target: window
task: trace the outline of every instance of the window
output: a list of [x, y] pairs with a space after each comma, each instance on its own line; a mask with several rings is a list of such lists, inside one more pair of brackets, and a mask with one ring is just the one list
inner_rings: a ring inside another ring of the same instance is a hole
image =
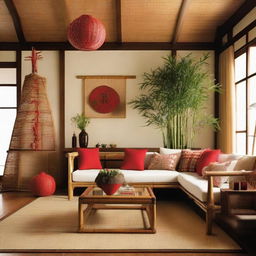
[[236, 153], [241, 154], [252, 154], [253, 139], [254, 135], [254, 131], [256, 123], [256, 106], [252, 105], [256, 102], [256, 46], [252, 46], [247, 49], [247, 51], [240, 55], [235, 59], [235, 84], [236, 106]]
[[0, 69], [0, 127], [0, 176], [3, 175], [5, 163], [7, 155], [7, 150], [9, 149], [9, 145], [16, 116], [17, 108], [17, 91], [16, 72], [16, 68], [4, 68], [4, 62]]

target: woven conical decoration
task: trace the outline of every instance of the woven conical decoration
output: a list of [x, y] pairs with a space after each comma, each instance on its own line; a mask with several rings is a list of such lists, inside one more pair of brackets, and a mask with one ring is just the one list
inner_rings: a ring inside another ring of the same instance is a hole
[[30, 186], [30, 181], [38, 168], [47, 168], [47, 163], [48, 151], [55, 151], [55, 135], [53, 121], [51, 111], [46, 92], [46, 79], [34, 73], [26, 76], [22, 90], [21, 100], [17, 114], [14, 126], [8, 154], [5, 166], [4, 175], [2, 179], [2, 190], [29, 190]]
[[22, 92], [21, 102], [18, 111], [14, 127], [10, 145], [10, 150], [15, 150], [19, 149], [26, 150], [55, 150], [55, 143], [54, 128], [51, 111], [48, 100], [46, 92], [46, 79], [34, 73], [26, 76], [23, 87]]

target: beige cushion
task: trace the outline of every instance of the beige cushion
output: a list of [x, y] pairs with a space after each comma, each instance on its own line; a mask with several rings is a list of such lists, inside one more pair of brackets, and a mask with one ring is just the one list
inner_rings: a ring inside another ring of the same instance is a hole
[[[234, 161], [221, 162], [223, 163], [215, 162], [211, 163], [207, 166], [203, 168], [202, 173], [203, 178], [207, 179], [206, 175], [205, 177], [205, 172], [208, 171], [208, 172], [215, 171], [233, 171], [235, 166], [237, 162], [237, 160], [232, 160]], [[227, 176], [213, 176], [213, 185], [216, 187], [221, 187], [223, 184], [224, 183], [228, 181], [229, 177]]]
[[158, 152], [146, 152], [146, 155], [144, 161], [144, 169], [148, 169], [149, 164], [153, 155]]
[[[208, 181], [206, 180], [201, 176], [194, 172], [182, 172], [178, 177], [178, 181], [182, 187], [183, 187], [194, 196], [198, 199], [203, 202], [207, 201]], [[221, 202], [220, 201], [220, 188], [214, 187], [213, 189], [215, 201], [217, 203]], [[228, 188], [228, 184], [225, 183], [222, 187]]]
[[234, 166], [234, 170], [252, 170], [254, 169], [256, 157], [254, 156], [244, 156], [240, 158], [239, 158], [235, 167]]
[[180, 158], [180, 153], [167, 154], [161, 155], [157, 153], [152, 156], [152, 157], [148, 167], [149, 170], [175, 170], [177, 165]]

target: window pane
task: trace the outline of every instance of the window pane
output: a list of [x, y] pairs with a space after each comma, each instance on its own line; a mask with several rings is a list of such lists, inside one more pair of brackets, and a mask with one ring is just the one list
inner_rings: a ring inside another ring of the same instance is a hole
[[235, 60], [235, 80], [236, 82], [246, 77], [246, 53], [243, 54], [237, 58]]
[[246, 83], [244, 82], [242, 82], [236, 85], [236, 130], [238, 131], [245, 130], [246, 128]]
[[11, 86], [13, 87], [1, 86], [0, 87], [0, 107], [16, 107], [17, 103], [17, 87]]
[[[253, 140], [253, 136], [251, 135], [249, 135], [247, 139], [248, 139], [248, 149], [247, 150], [248, 154], [250, 154], [251, 156], [252, 152]], [[256, 146], [255, 149], [256, 151]], [[255, 150], [254, 152], [256, 152]]]
[[248, 80], [248, 105], [252, 107], [249, 107], [248, 116], [248, 133], [249, 135], [253, 135], [254, 134], [254, 130], [256, 119], [256, 76], [253, 77], [249, 79]]
[[3, 167], [4, 167], [7, 154], [6, 152], [9, 148], [9, 145], [14, 124], [16, 115], [16, 109], [0, 109], [0, 123], [2, 124], [0, 127], [0, 171], [0, 175], [2, 175], [1, 170], [3, 173]]
[[16, 84], [16, 69], [14, 68], [0, 68], [0, 84]]
[[242, 154], [242, 155], [246, 154], [246, 133], [237, 133], [236, 136], [236, 153], [238, 154]]
[[249, 50], [249, 75], [250, 75], [256, 72], [256, 47], [250, 47]]

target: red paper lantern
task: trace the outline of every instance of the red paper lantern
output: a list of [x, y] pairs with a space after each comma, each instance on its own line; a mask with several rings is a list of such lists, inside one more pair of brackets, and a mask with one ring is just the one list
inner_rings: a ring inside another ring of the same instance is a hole
[[49, 175], [44, 172], [42, 172], [34, 177], [33, 178], [31, 184], [31, 189], [33, 194], [37, 196], [47, 196], [51, 195], [55, 192], [56, 186], [56, 184], [54, 178], [50, 175]]
[[68, 28], [68, 39], [72, 46], [73, 46], [77, 49], [82, 50], [95, 50], [99, 48], [104, 43], [106, 35], [106, 33], [104, 25], [99, 20], [95, 18], [90, 15], [81, 15], [80, 17], [76, 19], [71, 23], [70, 24]]

